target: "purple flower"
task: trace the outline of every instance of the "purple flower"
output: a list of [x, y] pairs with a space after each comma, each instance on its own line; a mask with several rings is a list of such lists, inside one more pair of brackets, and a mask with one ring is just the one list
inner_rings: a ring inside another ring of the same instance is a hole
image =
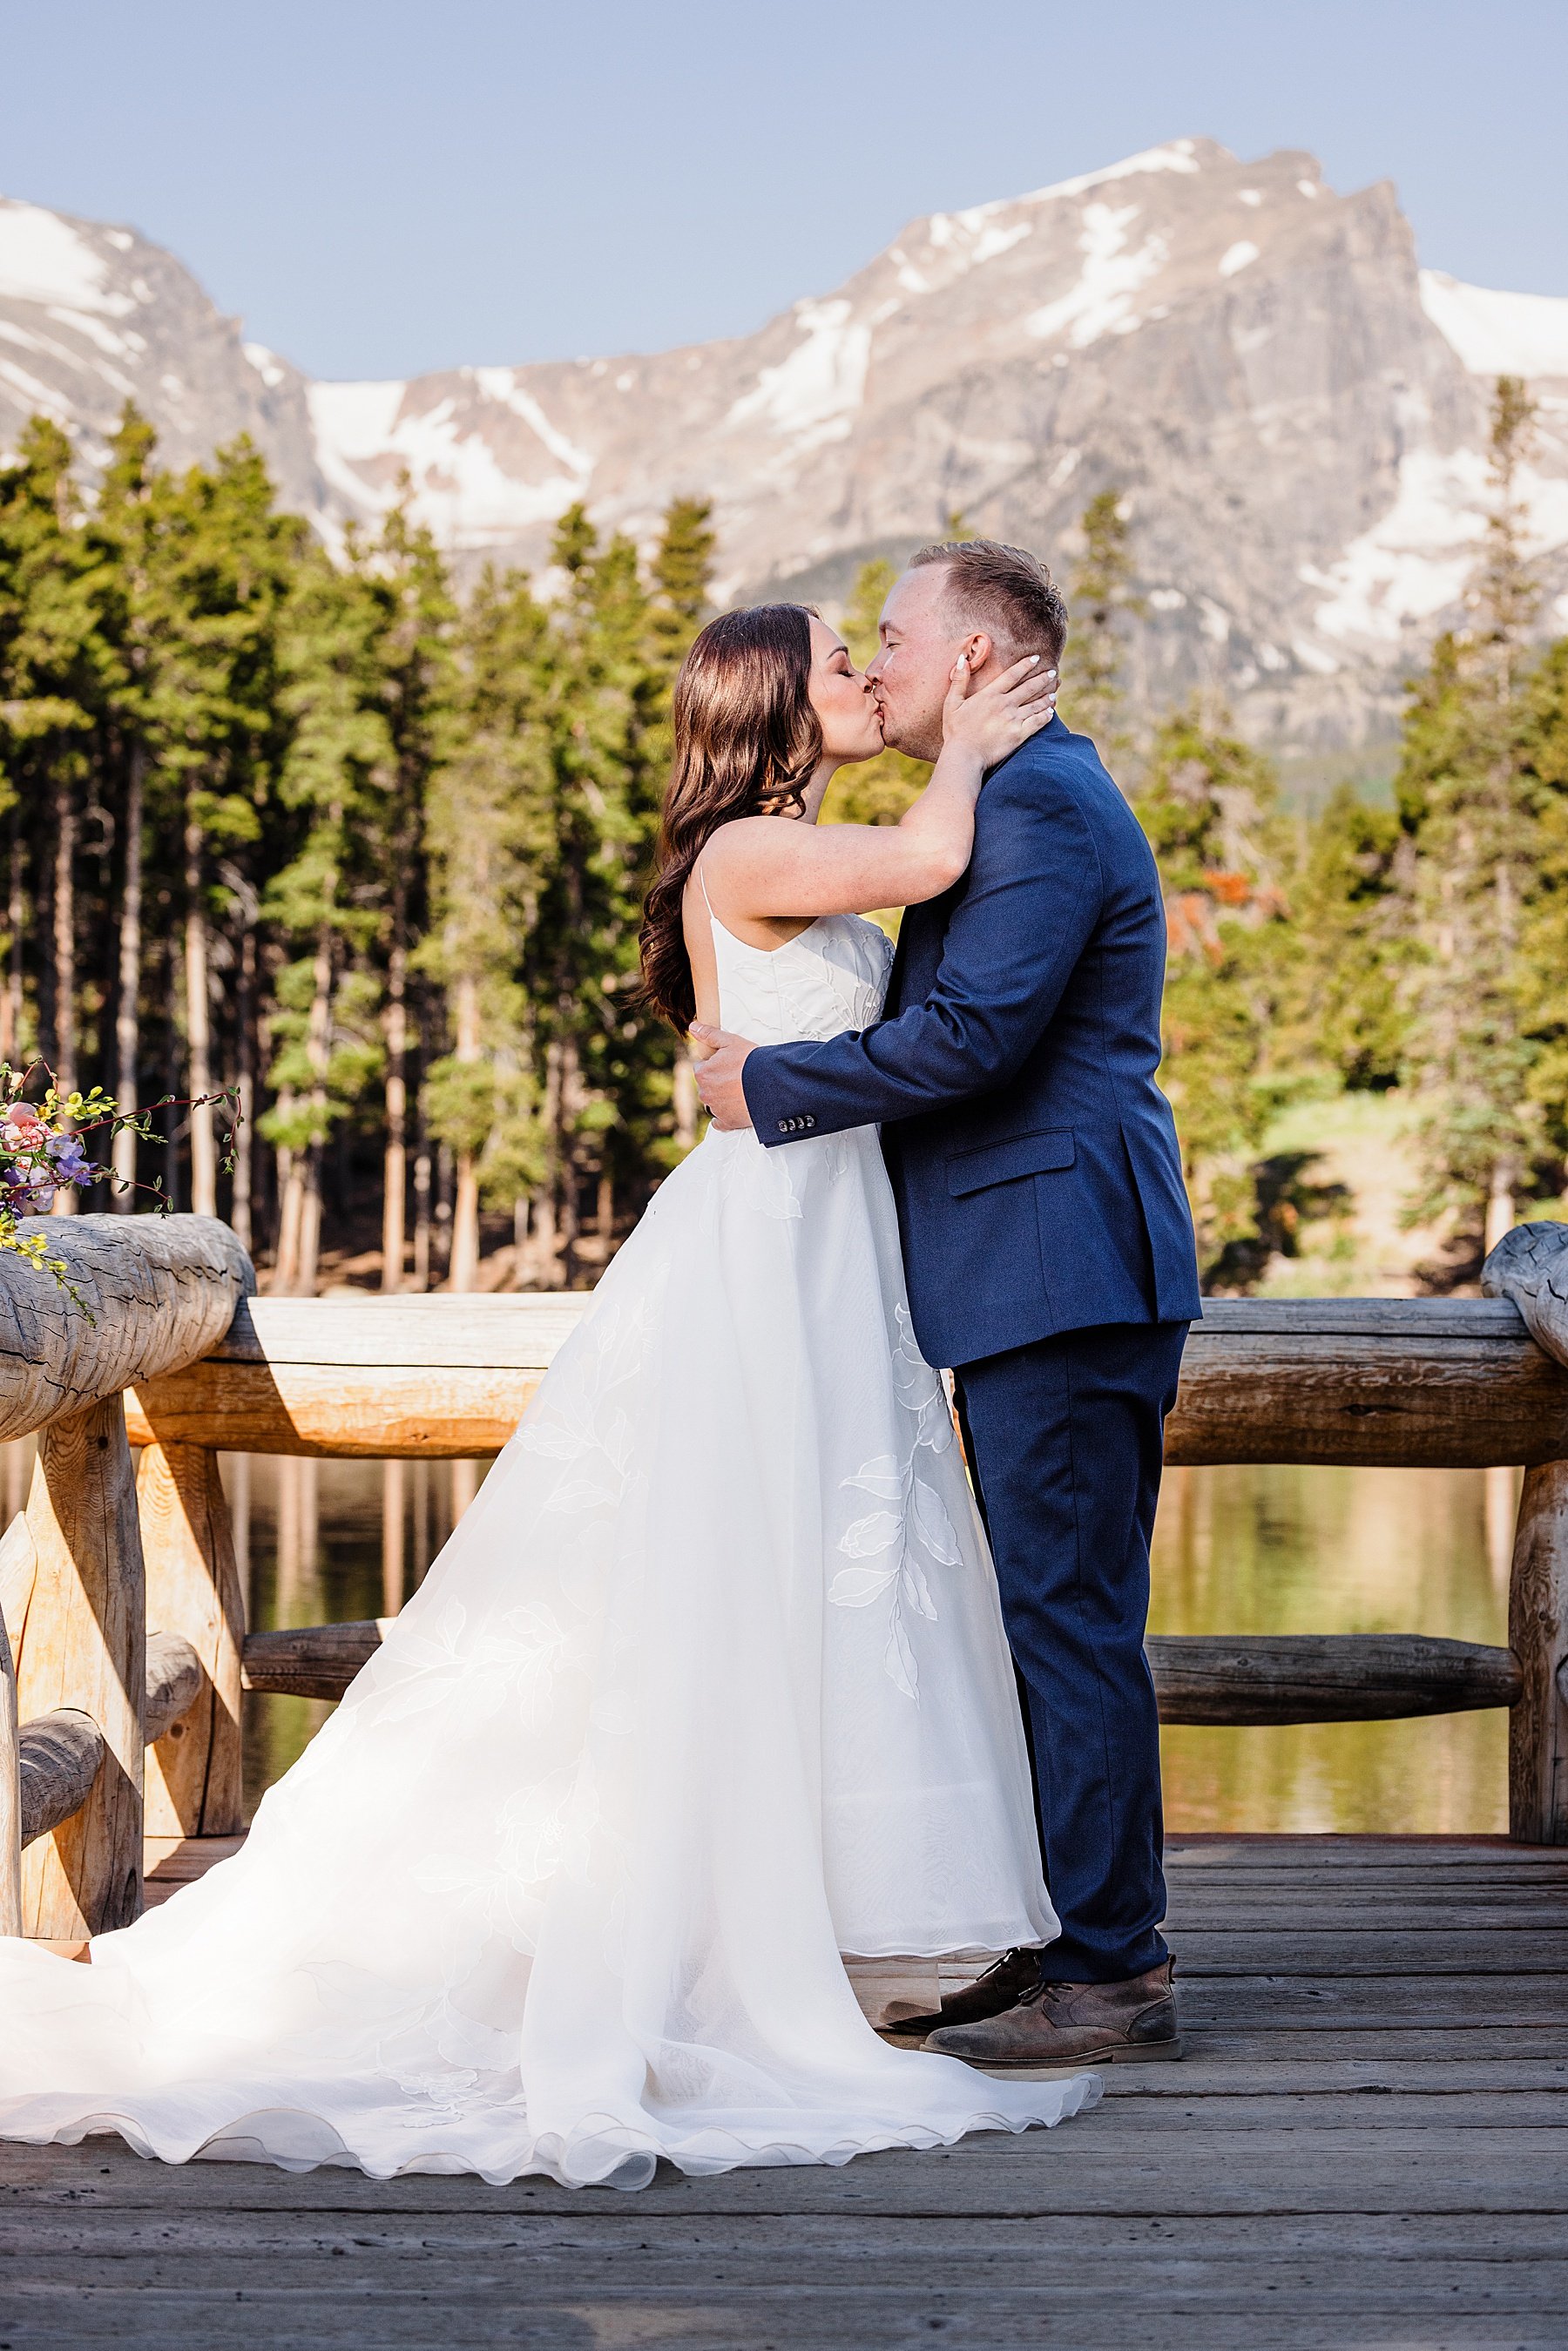
[[98, 1171], [86, 1155], [79, 1138], [75, 1133], [53, 1135], [47, 1145], [47, 1154], [57, 1185], [72, 1185], [92, 1181]]

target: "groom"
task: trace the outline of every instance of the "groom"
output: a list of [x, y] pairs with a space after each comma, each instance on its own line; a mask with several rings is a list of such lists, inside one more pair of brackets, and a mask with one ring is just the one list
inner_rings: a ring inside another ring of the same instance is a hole
[[[1149, 1540], [1186, 1324], [1200, 1312], [1192, 1230], [1172, 1113], [1156, 1085], [1166, 929], [1157, 872], [1145, 836], [1090, 743], [1056, 718], [986, 779], [967, 873], [942, 897], [906, 911], [883, 1019], [862, 1033], [760, 1049], [716, 1029], [693, 1030], [717, 1049], [697, 1070], [700, 1092], [721, 1130], [752, 1125], [764, 1146], [877, 1123], [896, 1202], [915, 1335], [928, 1362], [954, 1366], [962, 1428], [992, 1549], [1030, 1740], [1046, 1876], [1062, 1933], [1044, 1954], [1016, 1950], [926, 2020], [931, 2048], [996, 2068], [1180, 2055], [1169, 1955], [1159, 1932], [1165, 1907], [1156, 1708], [1145, 1651]], [[923, 549], [888, 595], [872, 667], [889, 746], [928, 760], [941, 750], [943, 704], [960, 653], [977, 686], [1027, 653], [1058, 664], [1066, 632], [1066, 608], [1047, 569], [1024, 551], [978, 541]]]

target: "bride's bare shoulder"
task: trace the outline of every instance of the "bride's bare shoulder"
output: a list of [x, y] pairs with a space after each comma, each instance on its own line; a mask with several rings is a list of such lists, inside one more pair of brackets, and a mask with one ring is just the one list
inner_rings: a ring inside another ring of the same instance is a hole
[[787, 837], [795, 828], [775, 816], [739, 817], [720, 826], [705, 844], [700, 861], [704, 874], [710, 880], [739, 877], [767, 867], [789, 845]]

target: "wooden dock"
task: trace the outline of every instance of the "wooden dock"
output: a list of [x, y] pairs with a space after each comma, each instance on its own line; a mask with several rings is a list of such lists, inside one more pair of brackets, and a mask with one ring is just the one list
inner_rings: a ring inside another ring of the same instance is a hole
[[[683, 2351], [886, 2351], [940, 2339], [977, 2351], [1040, 2345], [1191, 2351], [1387, 2345], [1407, 2351], [1568, 2346], [1568, 1849], [1453, 1839], [1215, 1837], [1179, 1840], [1171, 1855], [1172, 1919], [1191, 2055], [1180, 2065], [1112, 2070], [1103, 2107], [1051, 2134], [974, 2138], [949, 2151], [865, 2157], [841, 2169], [750, 2170], [700, 2183], [664, 2174], [638, 2196], [428, 2177], [380, 2184], [333, 2169], [298, 2176], [243, 2165], [151, 2166], [109, 2138], [43, 2152], [0, 2146], [0, 2351], [263, 2346], [273, 2351], [519, 2345], [538, 2351], [653, 2346]], [[206, 1857], [190, 1847], [162, 1861], [152, 1894]], [[881, 1970], [864, 1980], [868, 2000], [890, 1989]]]

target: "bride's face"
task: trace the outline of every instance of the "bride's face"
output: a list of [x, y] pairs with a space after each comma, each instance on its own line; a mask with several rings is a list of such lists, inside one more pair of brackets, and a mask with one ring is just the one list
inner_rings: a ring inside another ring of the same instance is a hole
[[810, 621], [811, 664], [808, 693], [821, 726], [825, 758], [841, 764], [874, 758], [883, 748], [882, 717], [876, 695], [867, 678], [854, 668], [842, 640], [825, 622], [813, 616]]

